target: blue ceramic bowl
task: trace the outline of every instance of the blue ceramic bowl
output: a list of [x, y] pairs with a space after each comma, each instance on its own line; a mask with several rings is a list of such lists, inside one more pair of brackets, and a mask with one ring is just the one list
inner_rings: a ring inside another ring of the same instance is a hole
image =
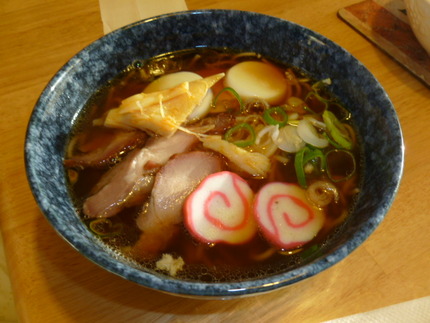
[[[343, 259], [362, 243], [371, 234], [384, 218], [396, 194], [403, 169], [404, 149], [400, 125], [392, 104], [381, 86], [368, 70], [349, 53], [323, 36], [296, 24], [280, 19], [255, 13], [223, 10], [181, 12], [157, 17], [132, 24], [105, 36], [91, 44], [66, 63], [51, 80], [41, 95], [34, 109], [28, 126], [25, 149], [26, 167], [29, 182], [35, 198], [45, 216], [60, 235], [82, 254], [108, 271], [147, 287], [174, 294], [199, 297], [220, 297], [224, 298], [255, 294], [281, 288], [315, 275]], [[362, 182], [356, 206], [345, 224], [316, 257], [289, 271], [259, 279], [227, 283], [204, 283], [183, 281], [150, 271], [141, 270], [126, 260], [119, 258], [92, 234], [81, 221], [68, 191], [65, 173], [62, 163], [69, 134], [82, 109], [93, 93], [120, 72], [133, 61], [146, 59], [163, 53], [202, 46], [213, 47], [227, 47], [237, 50], [257, 52], [277, 60], [297, 66], [317, 79], [332, 79], [330, 89], [351, 111], [363, 145]]]

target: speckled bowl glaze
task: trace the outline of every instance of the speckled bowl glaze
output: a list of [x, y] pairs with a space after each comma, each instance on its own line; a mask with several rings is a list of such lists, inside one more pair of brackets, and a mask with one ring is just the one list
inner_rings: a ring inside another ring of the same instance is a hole
[[[401, 129], [393, 106], [382, 87], [367, 69], [350, 54], [327, 38], [296, 24], [277, 18], [249, 12], [218, 10], [182, 12], [160, 16], [132, 24], [105, 36], [85, 48], [64, 65], [47, 85], [35, 107], [28, 126], [25, 148], [26, 168], [29, 182], [35, 198], [45, 216], [60, 235], [82, 254], [108, 271], [144, 286], [165, 292], [183, 296], [225, 298], [258, 294], [290, 285], [315, 275], [345, 258], [367, 238], [382, 221], [393, 201], [402, 175], [404, 153]], [[332, 79], [330, 89], [351, 111], [362, 142], [364, 159], [362, 165], [362, 185], [356, 205], [347, 221], [315, 257], [289, 271], [259, 279], [228, 283], [204, 283], [183, 281], [154, 272], [141, 270], [131, 263], [115, 254], [86, 229], [75, 208], [67, 187], [65, 172], [62, 163], [69, 134], [82, 109], [92, 94], [132, 62], [168, 52], [202, 46], [230, 48], [245, 51], [254, 51], [283, 62], [297, 66], [317, 79]]]

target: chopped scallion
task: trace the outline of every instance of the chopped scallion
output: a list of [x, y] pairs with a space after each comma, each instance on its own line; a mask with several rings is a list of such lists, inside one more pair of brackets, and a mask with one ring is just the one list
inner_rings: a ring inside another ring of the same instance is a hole
[[327, 166], [326, 161], [326, 157], [320, 149], [313, 148], [306, 146], [296, 153], [295, 158], [294, 164], [297, 178], [300, 186], [304, 188], [308, 188], [307, 187], [306, 175], [305, 168], [308, 163], [316, 164], [319, 160], [319, 170], [324, 171]]
[[241, 123], [231, 128], [225, 133], [224, 138], [226, 140], [234, 144], [239, 147], [247, 147], [255, 143], [256, 136], [253, 128], [250, 124], [246, 123]]
[[[350, 151], [342, 149], [336, 149], [328, 151], [325, 155], [327, 165], [326, 172], [327, 170], [327, 175], [331, 181], [335, 182], [339, 182], [347, 180], [355, 174], [356, 170], [356, 161], [354, 155]], [[343, 173], [339, 173], [339, 167], [330, 167], [331, 164], [336, 165], [340, 164], [340, 162], [343, 166], [341, 169]], [[333, 172], [336, 170], [337, 173]]]
[[[308, 93], [305, 98], [305, 102], [308, 103], [308, 101], [313, 99], [314, 98], [323, 105], [323, 108], [318, 108], [318, 111], [326, 111], [329, 105], [329, 101], [320, 96], [317, 92], [312, 91]], [[313, 110], [306, 105], [305, 109], [310, 112], [316, 114], [319, 112]]]
[[305, 174], [304, 165], [304, 158], [305, 152], [310, 148], [306, 147], [305, 147], [295, 154], [295, 159], [294, 164], [297, 178], [298, 182], [301, 187], [306, 188], [307, 186], [306, 178]]
[[322, 116], [327, 128], [328, 135], [339, 145], [343, 148], [350, 150], [353, 145], [351, 140], [348, 135], [348, 132], [342, 124], [332, 112], [327, 110], [323, 112]]
[[229, 87], [225, 87], [218, 93], [214, 99], [213, 104], [216, 105], [220, 95], [224, 92], [229, 92], [235, 97], [238, 102], [240, 106], [240, 111], [242, 111], [244, 110], [244, 106], [242, 98], [240, 96], [233, 88]]
[[279, 125], [279, 127], [282, 127], [286, 125], [288, 121], [288, 116], [284, 110], [281, 107], [277, 106], [279, 107], [274, 107], [264, 110], [263, 114], [263, 118], [266, 122], [267, 124], [272, 125]]
[[122, 225], [121, 223], [113, 224], [111, 220], [104, 218], [99, 218], [94, 220], [93, 220], [89, 223], [89, 227], [92, 232], [101, 237], [107, 237], [117, 235], [121, 233], [122, 229]]

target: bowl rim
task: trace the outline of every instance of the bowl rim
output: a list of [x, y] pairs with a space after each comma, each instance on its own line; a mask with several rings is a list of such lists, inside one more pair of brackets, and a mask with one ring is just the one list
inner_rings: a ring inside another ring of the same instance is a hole
[[[342, 260], [366, 240], [369, 236], [383, 220], [397, 193], [403, 173], [404, 155], [404, 145], [400, 124], [393, 106], [382, 87], [373, 75], [356, 59], [342, 47], [320, 34], [296, 23], [283, 19], [259, 13], [240, 10], [210, 9], [203, 10], [190, 10], [171, 13], [148, 18], [125, 26], [99, 38], [81, 50], [70, 59], [59, 69], [48, 83], [39, 98], [31, 115], [27, 129], [25, 147], [25, 166], [28, 180], [34, 197], [42, 212], [58, 234], [85, 257], [106, 270], [126, 279], [146, 287], [172, 294], [190, 297], [225, 298], [259, 294], [290, 285], [310, 277], [334, 265]], [[129, 29], [133, 29], [137, 26], [167, 19], [174, 19], [180, 16], [189, 15], [228, 15], [236, 16], [260, 16], [287, 24], [291, 24], [336, 48], [336, 50], [350, 55], [356, 64], [360, 64], [385, 94], [391, 115], [397, 124], [398, 133], [401, 143], [398, 168], [396, 170], [396, 183], [390, 190], [390, 196], [385, 198], [383, 209], [378, 209], [378, 218], [365, 227], [361, 227], [355, 234], [355, 238], [340, 246], [333, 249], [330, 253], [315, 259], [302, 267], [283, 273], [274, 275], [261, 279], [254, 279], [240, 282], [220, 283], [207, 283], [179, 280], [166, 276], [143, 271], [127, 263], [123, 264], [115, 263], [110, 253], [101, 254], [93, 250], [88, 250], [86, 244], [69, 232], [58, 228], [56, 220], [48, 203], [40, 197], [44, 189], [38, 183], [39, 175], [33, 169], [33, 148], [32, 142], [33, 130], [36, 126], [39, 119], [38, 115], [54, 87], [62, 80], [62, 76], [73, 67], [74, 60], [78, 59], [85, 53]]]

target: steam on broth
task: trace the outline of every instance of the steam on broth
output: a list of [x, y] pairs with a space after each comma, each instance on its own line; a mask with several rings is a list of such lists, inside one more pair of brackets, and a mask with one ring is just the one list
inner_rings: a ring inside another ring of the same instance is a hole
[[344, 222], [358, 192], [360, 154], [356, 134], [348, 111], [326, 88], [327, 80], [312, 80], [296, 68], [277, 63], [256, 53], [238, 53], [226, 50], [206, 48], [166, 54], [146, 61], [135, 62], [98, 92], [90, 100], [72, 134], [64, 164], [68, 172], [70, 187], [83, 220], [94, 233], [108, 245], [147, 269], [159, 271], [185, 279], [212, 282], [251, 279], [286, 270], [314, 257], [340, 224]]

